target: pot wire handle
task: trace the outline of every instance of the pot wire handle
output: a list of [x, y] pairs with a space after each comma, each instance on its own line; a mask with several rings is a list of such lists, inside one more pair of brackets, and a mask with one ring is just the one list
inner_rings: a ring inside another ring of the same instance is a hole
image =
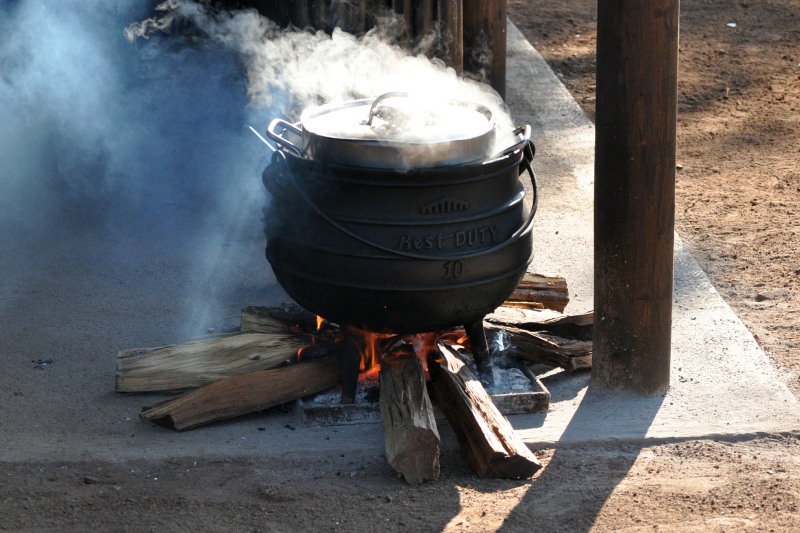
[[273, 162], [282, 159], [290, 176], [289, 180], [294, 188], [301, 197], [320, 217], [345, 235], [366, 245], [389, 254], [406, 258], [433, 261], [449, 261], [469, 259], [493, 253], [513, 244], [526, 235], [531, 232], [535, 215], [538, 208], [538, 199], [539, 193], [538, 182], [527, 155], [523, 155], [520, 164], [520, 175], [525, 172], [529, 173], [532, 189], [532, 200], [527, 220], [506, 240], [493, 247], [473, 252], [451, 256], [429, 256], [396, 250], [373, 242], [347, 229], [318, 207], [297, 182], [286, 161], [286, 155], [281, 152], [274, 152], [273, 157]]
[[285, 149], [302, 158], [307, 158], [305, 151], [301, 148], [297, 146], [287, 139], [283, 135], [289, 132], [302, 139], [303, 135], [301, 130], [294, 125], [280, 118], [276, 118], [271, 121], [266, 130], [267, 136], [275, 142], [279, 148]]
[[498, 159], [509, 155], [521, 149], [528, 147], [532, 150], [530, 157], [531, 160], [535, 154], [535, 149], [531, 139], [532, 130], [530, 125], [526, 125], [515, 128], [511, 134], [518, 138], [517, 142], [499, 152], [490, 159]]

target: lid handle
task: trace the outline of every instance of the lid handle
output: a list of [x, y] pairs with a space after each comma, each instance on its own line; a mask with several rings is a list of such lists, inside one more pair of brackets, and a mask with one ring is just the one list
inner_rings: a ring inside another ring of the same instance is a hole
[[381, 95], [375, 98], [370, 108], [368, 120], [364, 124], [368, 126], [372, 126], [372, 122], [374, 117], [377, 106], [383, 101], [389, 98], [398, 97], [408, 97], [410, 93], [404, 92], [389, 92]]

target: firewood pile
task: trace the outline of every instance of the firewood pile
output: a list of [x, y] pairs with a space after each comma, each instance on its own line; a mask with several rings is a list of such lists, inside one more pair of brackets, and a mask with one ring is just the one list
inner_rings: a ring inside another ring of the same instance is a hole
[[[116, 389], [118, 393], [183, 391], [178, 395], [143, 408], [139, 418], [180, 431], [259, 412], [337, 388], [352, 365], [352, 357], [361, 357], [366, 337], [371, 335], [379, 360], [380, 415], [383, 424], [386, 454], [389, 464], [412, 485], [439, 478], [439, 436], [435, 418], [434, 403], [453, 428], [464, 456], [478, 476], [517, 479], [530, 478], [541, 466], [496, 406], [470, 367], [469, 343], [462, 329], [426, 335], [425, 344], [411, 336], [369, 334], [327, 323], [294, 304], [277, 307], [248, 307], [242, 310], [240, 331], [189, 343], [121, 351], [117, 357]], [[591, 367], [592, 312], [573, 316], [562, 314], [569, 300], [565, 279], [528, 274], [507, 302], [484, 320], [488, 337], [504, 331], [514, 356], [523, 363], [537, 363], [572, 371]], [[352, 401], [354, 392], [342, 387], [342, 402]], [[370, 363], [362, 361], [362, 371]]]

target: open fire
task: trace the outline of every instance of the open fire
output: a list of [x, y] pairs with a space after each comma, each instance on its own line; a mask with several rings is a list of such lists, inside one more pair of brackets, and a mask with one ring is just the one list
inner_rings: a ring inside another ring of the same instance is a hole
[[[117, 391], [132, 392], [200, 387], [143, 409], [140, 417], [179, 431], [304, 399], [343, 386], [349, 369], [355, 373], [355, 387], [359, 378], [378, 395], [388, 462], [412, 484], [438, 477], [439, 466], [437, 421], [433, 409], [434, 401], [457, 434], [464, 454], [478, 475], [486, 477], [529, 477], [539, 465], [495, 404], [503, 395], [491, 397], [472, 371], [467, 338], [463, 329], [453, 328], [431, 333], [400, 335], [359, 331], [327, 322], [295, 305], [275, 308], [248, 307], [242, 310], [241, 332], [192, 343], [149, 349], [129, 350], [118, 354]], [[591, 358], [591, 315], [567, 316], [555, 311], [529, 309], [537, 299], [562, 310], [567, 300], [564, 280], [536, 277], [524, 280], [509, 302], [485, 319], [494, 336], [499, 329], [506, 333], [516, 359], [543, 362], [568, 369], [587, 368]], [[538, 408], [547, 410], [549, 394], [546, 399]], [[427, 457], [425, 462], [408, 458]], [[532, 382], [542, 385], [531, 373]], [[378, 387], [372, 385], [377, 375]], [[350, 356], [354, 364], [346, 364]]]

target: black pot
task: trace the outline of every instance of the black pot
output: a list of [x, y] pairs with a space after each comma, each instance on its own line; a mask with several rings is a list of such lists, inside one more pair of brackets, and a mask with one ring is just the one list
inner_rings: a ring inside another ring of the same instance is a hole
[[[529, 164], [533, 151], [520, 149], [491, 161], [453, 166], [403, 171], [325, 164], [278, 151], [262, 177], [273, 198], [266, 215], [267, 257], [280, 284], [303, 307], [331, 321], [377, 332], [411, 333], [433, 331], [478, 321], [502, 303], [514, 290], [530, 264], [532, 249], [531, 229], [536, 207], [536, 181]], [[533, 183], [534, 197], [529, 210], [524, 206], [525, 192], [519, 176], [527, 170]]]

